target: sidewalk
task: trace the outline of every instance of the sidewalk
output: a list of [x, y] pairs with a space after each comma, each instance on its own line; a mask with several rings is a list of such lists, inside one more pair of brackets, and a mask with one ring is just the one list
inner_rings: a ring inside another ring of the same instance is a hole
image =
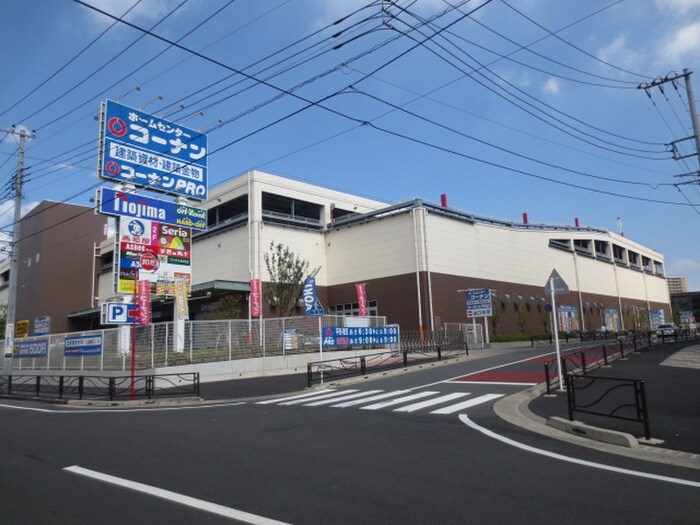
[[[645, 383], [651, 434], [652, 438], [663, 440], [661, 448], [700, 454], [700, 345], [691, 343], [676, 343], [642, 349], [638, 354], [630, 353], [627, 359], [614, 361], [609, 368], [600, 368], [590, 371], [588, 375], [634, 379], [643, 379]], [[534, 414], [544, 417], [557, 416], [568, 419], [568, 414], [566, 393], [558, 393], [553, 397], [541, 396], [530, 402], [529, 408]], [[641, 423], [618, 420], [574, 412], [574, 419], [596, 426], [629, 433], [637, 438], [645, 434]]]

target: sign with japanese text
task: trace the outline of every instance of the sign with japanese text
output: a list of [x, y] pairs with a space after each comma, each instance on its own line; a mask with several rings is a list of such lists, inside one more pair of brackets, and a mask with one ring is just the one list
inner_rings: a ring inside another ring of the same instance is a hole
[[64, 341], [64, 356], [83, 356], [98, 355], [102, 354], [103, 342], [102, 334], [88, 334], [86, 335], [74, 336], [66, 337]]
[[165, 224], [190, 228], [203, 231], [207, 230], [207, 210], [176, 203], [155, 199], [132, 193], [122, 192], [107, 188], [101, 188], [97, 192], [98, 211], [103, 214], [150, 220]]
[[[115, 251], [118, 262], [118, 272], [116, 280], [116, 293], [134, 293], [136, 280], [143, 279], [151, 282], [151, 292], [160, 295], [175, 296], [175, 283], [177, 279], [183, 279], [189, 288], [191, 277], [191, 229], [164, 224], [154, 221], [121, 217], [119, 221], [119, 234], [116, 238], [117, 246]], [[153, 260], [154, 256], [158, 260], [156, 265]], [[147, 267], [143, 267], [146, 262]]]
[[15, 324], [15, 337], [16, 339], [28, 337], [29, 333], [28, 334], [29, 328], [29, 320], [18, 320]]
[[40, 317], [35, 317], [34, 322], [34, 336], [47, 335], [50, 333], [51, 321], [51, 316], [42, 316]]
[[366, 288], [364, 283], [362, 284], [355, 284], [358, 301], [359, 311], [359, 316], [367, 316], [368, 314], [367, 302], [366, 293]]
[[322, 343], [324, 347], [353, 346], [400, 344], [400, 337], [399, 326], [385, 326], [381, 327], [327, 327], [323, 328], [323, 336]]
[[197, 131], [107, 99], [103, 106], [101, 133], [101, 150], [98, 170], [101, 178], [129, 183], [153, 190], [205, 201], [208, 195], [207, 166], [207, 136]]
[[261, 285], [261, 279], [250, 279], [250, 303], [251, 317], [255, 318], [259, 318], [261, 316], [262, 308]]
[[138, 316], [138, 324], [145, 325], [149, 324], [151, 321], [151, 305], [150, 282], [146, 280], [138, 280], [137, 285], [137, 294]]
[[49, 349], [49, 343], [48, 339], [33, 339], [31, 340], [15, 340], [14, 345], [18, 357], [26, 358], [47, 357]]
[[474, 290], [465, 290], [467, 314], [467, 317], [471, 318], [476, 317], [488, 317], [492, 315], [491, 289], [474, 289]]
[[189, 319], [189, 308], [187, 294], [187, 282], [182, 279], [177, 279], [175, 282], [175, 310], [177, 315], [177, 319], [181, 319], [185, 320]]

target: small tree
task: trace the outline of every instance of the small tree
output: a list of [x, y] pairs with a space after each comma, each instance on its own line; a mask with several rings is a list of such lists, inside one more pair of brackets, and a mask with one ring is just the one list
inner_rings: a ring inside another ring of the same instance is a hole
[[525, 334], [527, 323], [527, 315], [526, 308], [525, 304], [520, 300], [517, 304], [517, 318], [516, 322], [520, 332], [522, 336]]
[[270, 282], [265, 288], [264, 295], [271, 305], [276, 305], [279, 317], [286, 317], [292, 314], [296, 306], [304, 280], [309, 275], [314, 275], [319, 271], [319, 267], [309, 274], [309, 262], [293, 251], [288, 246], [272, 241], [270, 245], [270, 252], [263, 255], [270, 278]]
[[4, 339], [5, 337], [5, 332], [7, 317], [7, 305], [5, 304], [1, 304], [0, 307], [0, 338]]
[[240, 295], [228, 295], [214, 302], [211, 309], [204, 317], [207, 320], [226, 320], [239, 318], [242, 312], [242, 300]]
[[491, 319], [493, 337], [497, 335], [500, 324], [501, 316], [501, 302], [497, 297], [492, 294], [491, 297], [491, 308], [492, 312]]

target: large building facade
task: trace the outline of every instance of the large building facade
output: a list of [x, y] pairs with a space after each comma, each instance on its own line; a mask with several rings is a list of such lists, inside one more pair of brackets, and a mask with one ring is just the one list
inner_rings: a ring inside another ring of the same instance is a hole
[[[557, 315], [562, 331], [621, 330], [648, 330], [652, 313], [672, 319], [663, 255], [614, 232], [586, 227], [515, 223], [475, 216], [456, 209], [419, 200], [390, 204], [258, 171], [250, 171], [211, 190], [209, 200], [201, 204], [208, 211], [208, 230], [193, 235], [190, 318], [203, 319], [221, 296], [238, 295], [243, 303], [242, 317], [247, 317], [251, 279], [261, 279], [264, 288], [271, 282], [264, 260], [272, 244], [282, 243], [319, 271], [316, 276], [320, 300], [329, 314], [359, 315], [356, 284], [364, 283], [369, 314], [385, 316], [405, 330], [438, 330], [448, 323], [467, 323], [465, 300], [459, 289], [492, 289], [493, 299], [489, 330], [492, 334], [539, 334], [551, 331], [545, 286], [553, 269], [564, 279], [570, 291], [557, 297]], [[94, 328], [100, 325], [100, 304], [114, 300], [114, 238], [105, 238], [106, 219], [87, 207], [44, 202], [23, 218], [16, 320], [50, 316], [53, 332]], [[155, 298], [152, 317], [154, 322], [172, 320], [173, 307], [171, 298]], [[6, 293], [10, 266], [6, 260], [0, 270], [0, 301]], [[274, 301], [263, 301], [263, 317], [281, 315]], [[295, 314], [304, 315], [300, 304]]]
[[[263, 257], [273, 243], [282, 243], [319, 270], [316, 276], [320, 298], [328, 313], [358, 315], [355, 284], [365, 283], [370, 315], [382, 315], [406, 329], [438, 330], [446, 323], [467, 323], [464, 297], [458, 290], [486, 288], [493, 290], [493, 315], [490, 328], [500, 334], [542, 333], [550, 330], [544, 288], [552, 269], [558, 271], [571, 291], [557, 298], [558, 317], [564, 331], [648, 329], [650, 313], [663, 310], [670, 319], [669, 298], [662, 254], [613, 232], [587, 227], [519, 224], [475, 216], [458, 210], [418, 200], [388, 204], [258, 171], [251, 171], [214, 188], [203, 206], [208, 210], [209, 230], [193, 236], [191, 318], [204, 316], [210, 303], [220, 295], [239, 294], [247, 300], [251, 279], [261, 279], [264, 287], [270, 280]], [[114, 295], [111, 261], [113, 246], [110, 240], [102, 244], [98, 270], [98, 297], [102, 303]], [[277, 316], [274, 303], [264, 302], [263, 316]], [[154, 314], [154, 319], [167, 320], [168, 308]]]

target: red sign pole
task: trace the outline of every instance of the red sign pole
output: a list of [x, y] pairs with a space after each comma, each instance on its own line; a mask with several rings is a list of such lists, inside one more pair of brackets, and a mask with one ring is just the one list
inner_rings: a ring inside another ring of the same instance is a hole
[[[135, 400], [135, 381], [136, 361], [135, 357], [136, 351], [136, 328], [138, 320], [138, 315], [136, 311], [133, 312], [131, 331], [131, 371], [130, 394], [130, 400]], [[135, 280], [134, 285], [134, 296], [133, 301], [137, 309], [138, 307], [136, 288], [137, 283]]]

